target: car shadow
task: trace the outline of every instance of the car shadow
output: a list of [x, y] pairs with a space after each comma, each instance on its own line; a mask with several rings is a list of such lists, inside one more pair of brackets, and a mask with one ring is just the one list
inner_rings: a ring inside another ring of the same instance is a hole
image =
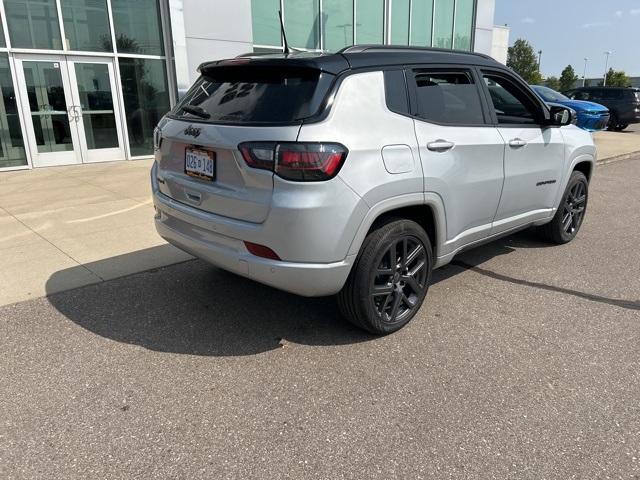
[[[111, 340], [140, 346], [155, 351], [207, 356], [236, 356], [251, 355], [286, 347], [288, 343], [318, 346], [343, 345], [369, 341], [377, 338], [352, 326], [341, 318], [334, 297], [305, 298], [283, 292], [221, 270], [199, 260], [190, 261], [49, 295], [47, 300], [64, 316], [89, 331]], [[501, 280], [586, 297], [582, 293], [508, 277], [484, 269], [478, 266], [497, 256], [509, 254], [519, 248], [545, 248], [549, 246], [528, 232], [523, 232], [479, 247], [462, 254], [451, 264], [434, 272], [432, 284], [441, 282], [468, 269]], [[174, 247], [165, 245], [152, 252], [148, 249], [99, 261], [85, 266], [92, 271], [112, 271], [124, 264], [135, 263], [140, 256], [162, 256], [163, 250]], [[48, 280], [46, 287], [59, 285], [59, 277], [67, 278], [74, 273], [67, 269], [55, 273]], [[612, 299], [588, 298], [595, 301], [620, 302]], [[628, 302], [627, 308], [640, 309], [637, 303]]]

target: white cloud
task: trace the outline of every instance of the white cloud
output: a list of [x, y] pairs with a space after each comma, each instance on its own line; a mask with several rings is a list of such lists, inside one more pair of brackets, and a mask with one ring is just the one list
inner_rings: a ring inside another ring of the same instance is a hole
[[611, 25], [611, 23], [609, 22], [593, 22], [591, 23], [586, 23], [582, 24], [582, 28], [585, 29], [590, 29], [599, 27], [603, 27]]
[[632, 15], [640, 15], [640, 9], [632, 9], [628, 12]]
[[622, 10], [618, 10], [615, 12], [615, 16], [620, 18], [622, 17], [624, 12]]
[[525, 17], [521, 19], [521, 23], [529, 24], [533, 24], [535, 23], [535, 19], [531, 17]]

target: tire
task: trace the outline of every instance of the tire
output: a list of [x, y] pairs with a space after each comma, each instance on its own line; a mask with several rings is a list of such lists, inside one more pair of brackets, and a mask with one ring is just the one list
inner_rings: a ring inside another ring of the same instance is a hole
[[433, 265], [433, 256], [431, 243], [424, 229], [415, 222], [404, 219], [392, 218], [379, 225], [367, 235], [345, 285], [337, 295], [339, 309], [345, 318], [355, 325], [373, 334], [383, 335], [392, 333], [402, 328], [412, 319], [420, 308], [427, 293]]
[[560, 204], [552, 221], [538, 228], [539, 232], [544, 239], [552, 243], [563, 244], [570, 242], [577, 234], [584, 220], [588, 202], [588, 183], [587, 179], [583, 173], [578, 171], [573, 171], [561, 200]]
[[625, 130], [628, 126], [628, 124], [618, 124], [615, 129], [615, 131], [621, 131]]
[[610, 131], [615, 131], [618, 125], [618, 118], [616, 114], [611, 112], [607, 128]]

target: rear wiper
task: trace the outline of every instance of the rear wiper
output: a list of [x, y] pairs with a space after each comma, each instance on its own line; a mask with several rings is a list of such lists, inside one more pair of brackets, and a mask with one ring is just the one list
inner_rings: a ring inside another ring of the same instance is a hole
[[205, 110], [200, 107], [192, 105], [184, 105], [181, 109], [186, 112], [192, 114], [201, 118], [208, 119], [211, 117], [210, 113], [206, 112]]

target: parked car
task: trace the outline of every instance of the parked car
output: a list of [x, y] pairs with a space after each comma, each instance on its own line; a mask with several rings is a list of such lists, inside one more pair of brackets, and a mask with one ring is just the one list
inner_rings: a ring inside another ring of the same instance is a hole
[[608, 128], [614, 131], [621, 131], [628, 127], [629, 124], [640, 123], [640, 89], [636, 88], [610, 87], [581, 87], [564, 92], [571, 99], [596, 102], [605, 106], [610, 110], [610, 117]]
[[531, 88], [546, 102], [550, 104], [558, 104], [566, 106], [576, 111], [577, 117], [577, 126], [591, 132], [606, 129], [609, 121], [609, 111], [607, 107], [593, 102], [578, 100], [573, 100], [566, 96], [548, 87], [536, 85], [532, 85]]
[[[335, 54], [305, 53], [252, 55], [200, 65], [201, 76], [180, 103], [160, 122], [154, 136], [155, 162], [150, 172], [158, 233], [173, 245], [222, 268], [277, 288], [304, 296], [338, 295], [338, 305], [345, 318], [376, 335], [397, 331], [415, 316], [427, 295], [432, 269], [448, 264], [459, 251], [534, 225], [548, 241], [562, 244], [574, 239], [584, 219], [596, 153], [591, 134], [572, 125], [571, 111], [563, 106], [548, 107], [519, 76], [486, 55], [430, 49], [355, 45]], [[247, 289], [228, 301], [244, 301], [252, 292]]]

